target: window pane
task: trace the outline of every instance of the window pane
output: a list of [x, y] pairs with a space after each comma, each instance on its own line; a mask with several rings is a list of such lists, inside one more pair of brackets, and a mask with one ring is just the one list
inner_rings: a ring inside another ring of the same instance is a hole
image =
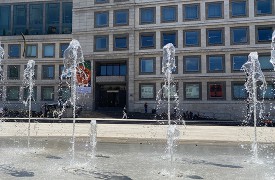
[[119, 66], [119, 64], [114, 64], [113, 67], [113, 75], [115, 76], [119, 76], [120, 74], [119, 69], [120, 71]]
[[154, 60], [152, 59], [143, 59], [140, 61], [141, 65], [140, 63], [141, 69], [141, 73], [153, 73], [154, 71]]
[[54, 87], [41, 87], [41, 100], [44, 101], [53, 101], [54, 99]]
[[272, 0], [256, 0], [256, 9], [257, 7], [256, 11], [258, 15], [263, 14], [272, 14], [272, 9], [273, 3], [272, 5]]
[[268, 27], [264, 28], [258, 28], [258, 41], [271, 41], [272, 37], [272, 33], [273, 31], [272, 27]]
[[235, 1], [237, 2], [232, 2], [231, 11], [232, 11], [232, 15], [233, 17], [238, 16], [246, 16], [246, 1]]
[[199, 46], [199, 40], [200, 36], [199, 38], [200, 33], [197, 31], [186, 31], [185, 34], [185, 46]]
[[11, 7], [9, 6], [0, 6], [0, 36], [11, 35], [10, 29], [11, 19]]
[[140, 18], [141, 24], [152, 23], [156, 22], [155, 21], [155, 8], [141, 8], [140, 11]]
[[64, 52], [68, 47], [70, 45], [66, 43], [67, 44], [60, 44], [60, 57], [62, 57], [63, 59]]
[[107, 64], [107, 76], [112, 76], [113, 74], [113, 68], [112, 64]]
[[223, 57], [221, 56], [210, 56], [209, 59], [209, 71], [222, 71], [223, 69]]
[[210, 98], [222, 98], [223, 96], [223, 88], [222, 84], [210, 84], [209, 87]]
[[97, 27], [101, 27], [108, 26], [108, 12], [102, 12], [100, 13], [95, 13], [95, 26]]
[[47, 34], [58, 34], [59, 32], [59, 25], [60, 11], [60, 7], [59, 3], [48, 3], [50, 4], [46, 4], [46, 28]]
[[21, 33], [26, 34], [28, 34], [28, 32], [26, 32], [26, 24], [27, 20], [26, 11], [26, 5], [15, 5], [13, 9], [14, 10], [13, 15], [13, 34], [16, 35], [20, 35]]
[[223, 44], [223, 36], [222, 32], [223, 34], [222, 30], [208, 30], [208, 44], [211, 45], [216, 45]]
[[20, 66], [18, 65], [8, 65], [8, 79], [12, 79], [16, 80], [14, 79], [19, 80], [20, 78]]
[[126, 74], [126, 64], [120, 64], [120, 74], [121, 76], [125, 76]]
[[20, 56], [20, 45], [18, 44], [13, 44], [9, 45], [9, 57], [14, 58], [19, 58]]
[[162, 12], [161, 18], [162, 16], [162, 22], [173, 22], [177, 20], [177, 10], [176, 8], [178, 7], [169, 6], [167, 7], [163, 7], [161, 8]]
[[29, 57], [36, 57], [37, 55], [37, 46], [35, 45], [27, 45], [27, 51], [26, 56]]
[[70, 34], [72, 31], [72, 3], [70, 2], [65, 2], [67, 3], [62, 3], [62, 33], [65, 34]]
[[44, 45], [44, 57], [54, 57], [54, 45]]
[[124, 49], [127, 48], [127, 43], [128, 45], [127, 41], [127, 37], [115, 37], [115, 48], [120, 48]]
[[207, 4], [208, 12], [208, 18], [218, 18], [222, 17], [222, 7], [223, 3], [209, 3]]
[[108, 41], [107, 36], [99, 36], [101, 37], [96, 37], [96, 43], [95, 41], [96, 44], [96, 48], [95, 46], [96, 50], [107, 50], [108, 48], [107, 49]]
[[234, 28], [232, 29], [233, 39], [233, 44], [240, 44], [247, 43], [248, 41], [248, 33], [247, 35], [248, 29], [246, 28]]
[[233, 65], [233, 70], [238, 71], [240, 71], [242, 66], [246, 61], [247, 63], [248, 56], [242, 55], [234, 55], [233, 57], [232, 55]]
[[[29, 97], [29, 92], [30, 94], [29, 88], [24, 88], [23, 97], [24, 101], [26, 101]], [[37, 99], [37, 86], [34, 86], [33, 89], [32, 97], [32, 101], [36, 101]]]
[[113, 12], [115, 13], [115, 25], [127, 25], [128, 23], [129, 11], [127, 10], [120, 10], [122, 11], [117, 11]]
[[233, 84], [233, 99], [246, 99], [248, 95], [247, 96], [247, 92], [245, 88], [244, 84]]
[[144, 48], [150, 47], [154, 47], [154, 35], [150, 34], [151, 35], [141, 35], [141, 47]]
[[42, 68], [42, 74], [43, 72], [42, 76], [43, 74], [42, 78], [45, 79], [54, 79], [54, 66], [43, 65]]
[[201, 85], [197, 84], [193, 83], [195, 84], [186, 84], [185, 87], [185, 95], [186, 99], [199, 99], [200, 97], [200, 86]]
[[141, 85], [140, 91], [142, 92], [140, 94], [142, 99], [153, 99], [154, 97], [154, 85]]
[[100, 65], [100, 76], [106, 76], [107, 74], [107, 70], [106, 67], [107, 69], [106, 65]]
[[199, 5], [195, 4], [197, 5], [185, 5], [184, 8], [184, 19], [187, 20], [192, 20], [199, 19]]
[[162, 46], [164, 46], [169, 43], [171, 43], [175, 46], [177, 46], [176, 39], [176, 33], [163, 33], [163, 39]]
[[[171, 98], [173, 99], [178, 97], [177, 89], [177, 85], [175, 84], [171, 84], [170, 87], [170, 98]], [[162, 87], [163, 87], [162, 94], [163, 92], [162, 97], [164, 98], [168, 98], [168, 93], [169, 87], [168, 89], [168, 84], [166, 85], [163, 84]]]
[[188, 72], [198, 72], [199, 70], [200, 62], [200, 58], [198, 57], [185, 57], [185, 71]]
[[61, 90], [61, 97], [63, 102], [64, 102], [70, 99], [71, 95], [71, 92], [69, 87], [63, 86]]
[[273, 67], [271, 63], [270, 62], [270, 56], [268, 55], [262, 56], [264, 55], [258, 57], [260, 64], [262, 70], [273, 70]]
[[7, 101], [19, 101], [19, 87], [15, 86], [8, 86], [7, 88], [6, 97]]
[[43, 34], [43, 4], [30, 4], [29, 11], [30, 15], [29, 16], [29, 34], [34, 35], [39, 35]]
[[95, 0], [96, 3], [106, 3], [110, 1], [107, 0]]

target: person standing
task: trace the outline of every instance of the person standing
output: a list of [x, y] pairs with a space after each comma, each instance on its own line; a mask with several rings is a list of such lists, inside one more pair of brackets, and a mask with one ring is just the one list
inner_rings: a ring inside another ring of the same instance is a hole
[[144, 110], [146, 114], [147, 113], [147, 109], [148, 107], [147, 102], [145, 102], [144, 106]]

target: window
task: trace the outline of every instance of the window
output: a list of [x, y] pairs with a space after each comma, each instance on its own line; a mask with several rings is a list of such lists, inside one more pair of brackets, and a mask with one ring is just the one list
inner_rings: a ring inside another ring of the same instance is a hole
[[232, 86], [231, 84], [232, 90], [232, 99], [235, 100], [240, 100], [247, 99], [248, 95], [248, 94], [245, 88], [244, 83], [246, 82], [232, 82]]
[[68, 47], [69, 45], [69, 43], [62, 43], [61, 45], [60, 43], [60, 48], [59, 53], [60, 51], [59, 57], [62, 58], [63, 58], [64, 52]]
[[231, 44], [247, 44], [248, 42], [249, 34], [248, 27], [233, 27], [235, 28], [231, 28]]
[[156, 11], [155, 7], [150, 7], [146, 8], [140, 8], [139, 15], [140, 13], [140, 24], [151, 24], [155, 23], [155, 11]]
[[69, 87], [65, 86], [64, 85], [61, 89], [61, 90], [60, 94], [61, 92], [61, 98], [63, 102], [64, 102], [70, 99], [71, 95], [71, 92]]
[[114, 35], [114, 40], [113, 45], [114, 43], [114, 48], [112, 49], [117, 50], [127, 50], [128, 48], [128, 43], [129, 45], [128, 38], [128, 34], [123, 34], [125, 35], [121, 34], [123, 35]]
[[15, 80], [19, 80], [20, 78], [20, 65], [8, 65], [7, 68], [8, 72], [7, 77], [8, 75], [8, 79]]
[[29, 7], [29, 34], [32, 35], [39, 35], [43, 34], [43, 4], [30, 4]]
[[188, 46], [192, 47], [196, 47], [200, 46], [200, 30], [188, 30], [183, 32], [184, 46], [188, 47]]
[[256, 31], [257, 42], [261, 43], [262, 42], [266, 43], [270, 43], [272, 38], [273, 28], [271, 27], [256, 27], [257, 30]]
[[10, 44], [9, 47], [9, 58], [19, 58], [21, 53], [21, 48], [20, 44]]
[[54, 65], [42, 65], [42, 79], [54, 79], [55, 74], [55, 70]]
[[255, 11], [256, 15], [269, 15], [273, 13], [273, 0], [255, 0]]
[[108, 0], [95, 0], [95, 3], [108, 3], [110, 1]]
[[187, 5], [183, 5], [183, 20], [187, 21], [190, 20], [199, 20], [200, 18], [200, 5], [198, 4], [185, 4]]
[[223, 2], [208, 2], [210, 3], [206, 3], [206, 10], [207, 14], [206, 16], [208, 19], [223, 18]]
[[161, 21], [162, 23], [169, 22], [176, 22], [177, 20], [177, 6], [165, 6], [161, 7]]
[[262, 91], [259, 87], [257, 91], [258, 91], [258, 99], [264, 99], [262, 98], [271, 100], [274, 99], [275, 99], [275, 93], [274, 91], [275, 87], [273, 83], [267, 82], [267, 88], [265, 92], [265, 94], [263, 94], [263, 89]]
[[[179, 57], [175, 56], [175, 68], [172, 69], [172, 74], [177, 74], [178, 72], [178, 58]], [[163, 75], [163, 71], [162, 73], [163, 70], [162, 68], [163, 66], [163, 57], [161, 57], [161, 64], [160, 62], [161, 67], [160, 71]]]
[[184, 83], [184, 98], [187, 100], [197, 100], [201, 99], [201, 83], [199, 82], [189, 82], [191, 83], [187, 82], [189, 83]]
[[232, 67], [232, 71], [239, 72], [241, 71], [241, 68], [243, 64], [247, 62], [248, 58], [248, 55], [241, 54], [237, 55], [239, 54], [235, 55], [231, 55]]
[[224, 30], [223, 28], [221, 29], [207, 29], [207, 44], [211, 46], [218, 45], [224, 45]]
[[268, 71], [272, 70], [273, 72], [273, 66], [270, 62], [271, 57], [269, 56], [271, 55], [259, 55], [258, 58], [261, 68], [263, 71]]
[[125, 10], [118, 10], [114, 11], [114, 25], [117, 26], [124, 25], [128, 25], [129, 23], [129, 10], [127, 9]]
[[140, 99], [142, 99], [155, 100], [155, 84], [140, 84]]
[[231, 11], [230, 10], [231, 14], [231, 17], [235, 18], [236, 17], [244, 17], [248, 15], [247, 0], [232, 0], [230, 5]]
[[13, 10], [13, 34], [16, 35], [20, 35], [21, 33], [26, 34], [28, 34], [27, 29], [26, 31], [27, 19], [26, 9], [27, 11], [26, 5], [14, 5]]
[[200, 66], [201, 61], [200, 56], [185, 56], [187, 57], [183, 57], [184, 73], [197, 73], [201, 71]]
[[142, 58], [138, 61], [140, 61], [140, 74], [155, 74], [155, 58]]
[[102, 63], [104, 64], [99, 64], [97, 67], [97, 76], [125, 76], [126, 74], [126, 64], [120, 63], [122, 64], [116, 63], [117, 64], [106, 63]]
[[6, 100], [9, 101], [19, 101], [19, 94], [20, 90], [19, 86], [7, 86], [6, 89]]
[[0, 86], [0, 101], [4, 100], [3, 99], [3, 86]]
[[[23, 94], [23, 98], [25, 102], [29, 97], [29, 93], [30, 94], [29, 88], [24, 88]], [[32, 97], [32, 101], [36, 101], [37, 99], [37, 86], [34, 86], [33, 89]]]
[[[34, 70], [34, 77], [32, 78], [37, 79], [37, 67], [39, 66], [35, 65]], [[27, 67], [27, 65], [24, 65], [24, 71]]]
[[224, 55], [210, 55], [208, 56], [207, 57], [207, 61], [208, 71], [206, 72], [213, 73], [219, 73], [224, 72]]
[[172, 43], [176, 48], [177, 46], [177, 32], [175, 31], [171, 32], [162, 32], [162, 43], [161, 45], [162, 47], [169, 43]]
[[37, 57], [37, 45], [27, 45], [26, 50], [26, 57]]
[[11, 23], [11, 6], [7, 5], [3, 5], [5, 6], [0, 6], [0, 36], [11, 35], [10, 31]]
[[107, 27], [109, 24], [109, 19], [108, 15], [109, 17], [109, 12], [107, 11], [103, 12], [95, 12], [95, 27]]
[[54, 57], [55, 53], [55, 45], [53, 44], [43, 44], [43, 57]]
[[95, 51], [108, 51], [108, 44], [109, 46], [108, 39], [108, 35], [104, 35], [106, 36], [95, 36], [95, 40], [93, 41], [95, 41], [95, 45], [94, 48], [95, 46]]
[[155, 33], [141, 33], [140, 36], [139, 40], [140, 42], [140, 48], [155, 48]]
[[218, 99], [224, 100], [225, 98], [225, 82], [211, 82], [207, 83], [208, 85], [208, 99], [211, 100], [220, 100]]
[[44, 101], [53, 101], [54, 99], [54, 87], [52, 86], [42, 86], [41, 89], [41, 100]]
[[47, 3], [46, 6], [46, 28], [47, 34], [57, 34], [59, 33], [60, 13], [60, 4], [58, 3]]
[[70, 2], [63, 2], [62, 5], [62, 34], [71, 34], [72, 30], [72, 3]]
[[[171, 83], [170, 86], [170, 99], [174, 99], [178, 98], [178, 84], [176, 83]], [[168, 92], [169, 88], [168, 87], [168, 83], [166, 84], [162, 83], [161, 85], [162, 89], [162, 97], [163, 99], [167, 99], [168, 97]]]

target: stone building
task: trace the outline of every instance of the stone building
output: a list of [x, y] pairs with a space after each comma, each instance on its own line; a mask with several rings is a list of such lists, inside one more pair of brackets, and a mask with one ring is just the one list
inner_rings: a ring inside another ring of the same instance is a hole
[[[163, 76], [161, 69], [162, 47], [168, 43], [173, 43], [176, 48], [176, 59], [177, 67], [173, 74], [180, 100], [180, 109], [225, 119], [234, 119], [243, 117], [247, 112], [246, 93], [244, 89], [245, 75], [240, 69], [250, 52], [255, 51], [259, 52], [259, 60], [268, 82], [268, 89], [265, 95], [266, 113], [270, 108], [274, 100], [273, 67], [269, 62], [271, 37], [274, 27], [274, 0], [227, 0], [223, 1], [213, 0], [196, 1], [188, 0], [171, 0], [167, 1], [145, 0], [84, 0], [62, 1], [23, 1], [13, 0], [0, 3], [0, 37], [6, 53], [3, 65], [6, 72], [6, 78], [2, 82], [2, 102], [9, 105], [19, 104], [24, 97], [24, 90], [20, 88], [22, 80], [22, 72], [28, 59], [33, 58], [37, 61], [36, 99], [37, 108], [44, 103], [55, 103], [58, 99], [59, 76], [62, 65], [62, 52], [72, 38], [79, 40], [83, 50], [86, 61], [90, 64], [91, 74], [91, 87], [84, 93], [79, 94], [79, 103], [84, 106], [86, 110], [107, 109], [120, 109], [126, 105], [129, 112], [143, 112], [143, 105], [147, 101], [149, 113], [156, 106], [156, 96], [163, 82]], [[26, 23], [22, 25], [21, 15], [24, 11]], [[35, 10], [35, 4], [40, 4], [40, 10]], [[23, 49], [27, 49], [25, 58], [22, 53]], [[21, 33], [25, 34], [25, 44], [21, 36]], [[18, 75], [14, 75], [13, 69], [17, 69]], [[13, 93], [18, 94], [16, 97], [10, 98]], [[72, 12], [66, 5], [71, 4]], [[32, 13], [41, 13], [33, 17]], [[9, 17], [9, 22], [3, 21]]]

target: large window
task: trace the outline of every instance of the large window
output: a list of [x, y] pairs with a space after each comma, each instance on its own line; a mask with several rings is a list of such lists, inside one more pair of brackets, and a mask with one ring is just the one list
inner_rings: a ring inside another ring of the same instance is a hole
[[58, 34], [60, 29], [59, 27], [60, 19], [60, 4], [58, 3], [50, 3], [46, 4], [46, 28], [47, 34]]
[[[170, 97], [171, 99], [175, 99], [178, 98], [178, 84], [176, 83], [171, 83], [170, 86]], [[163, 99], [167, 99], [169, 94], [168, 93], [169, 88], [168, 87], [168, 83], [166, 84], [162, 83], [161, 85], [162, 89], [162, 97]]]
[[258, 58], [261, 68], [263, 71], [268, 71], [273, 70], [273, 66], [270, 62], [270, 57], [271, 59], [270, 55], [259, 55]]
[[207, 44], [211, 46], [216, 45], [224, 45], [224, 29], [222, 28], [220, 29], [207, 29]]
[[140, 36], [139, 40], [140, 42], [140, 48], [155, 48], [155, 33], [141, 33]]
[[244, 17], [248, 15], [247, 0], [232, 0], [230, 5], [231, 11], [230, 10], [231, 14], [231, 17]]
[[169, 43], [172, 43], [176, 48], [177, 46], [177, 33], [176, 31], [172, 31], [170, 32], [162, 32], [162, 41], [161, 45], [162, 47]]
[[55, 74], [55, 70], [54, 65], [43, 65], [42, 68], [42, 79], [54, 79]]
[[[24, 88], [23, 93], [23, 98], [25, 102], [29, 97], [29, 93], [30, 94], [29, 88]], [[31, 98], [32, 96], [32, 101], [36, 101], [37, 99], [37, 86], [34, 86], [33, 88], [33, 92]]]
[[265, 92], [265, 94], [263, 94], [263, 90], [260, 88], [258, 88], [258, 99], [262, 99], [265, 98], [263, 99], [274, 100], [275, 98], [275, 93], [274, 91], [275, 87], [273, 83], [268, 82], [267, 84], [267, 88]]
[[208, 85], [208, 99], [211, 100], [224, 100], [225, 98], [225, 89], [226, 85], [225, 87], [225, 82], [211, 82], [207, 83]]
[[113, 50], [127, 50], [128, 48], [129, 41], [128, 38], [128, 34], [122, 34], [118, 35], [114, 35], [113, 37], [114, 39], [113, 45], [114, 44]]
[[207, 57], [207, 63], [208, 71], [206, 72], [213, 73], [219, 73], [224, 72], [224, 55], [210, 55], [208, 56]]
[[248, 95], [248, 94], [245, 88], [244, 83], [246, 82], [232, 82], [232, 86], [231, 84], [232, 90], [232, 99], [236, 100], [240, 100], [247, 99]]
[[63, 58], [64, 52], [68, 47], [70, 45], [67, 43], [61, 43], [60, 46], [59, 53], [59, 57], [62, 58]]
[[127, 72], [126, 68], [126, 64], [122, 63], [114, 63], [116, 64], [108, 63], [102, 63], [97, 66], [97, 76], [125, 76]]
[[206, 3], [206, 11], [207, 15], [206, 16], [208, 19], [223, 18], [223, 2], [208, 2], [210, 3]]
[[9, 58], [19, 58], [21, 54], [21, 48], [20, 44], [9, 44], [9, 53], [8, 51]]
[[13, 12], [13, 34], [16, 35], [20, 35], [21, 33], [26, 34], [28, 34], [27, 29], [27, 18], [26, 5], [14, 5]]
[[62, 34], [70, 34], [72, 31], [72, 3], [70, 2], [63, 2], [62, 5]]
[[15, 80], [19, 80], [20, 78], [20, 65], [8, 65], [7, 67], [8, 75], [7, 73], [8, 79]]
[[140, 99], [149, 100], [155, 100], [155, 84], [140, 84]]
[[95, 49], [93, 50], [98, 51], [106, 51], [108, 50], [109, 40], [108, 35], [105, 35], [101, 36], [95, 36], [94, 39], [95, 47], [94, 45]]
[[26, 50], [26, 57], [37, 57], [37, 45], [27, 45]]
[[20, 90], [19, 86], [7, 86], [6, 89], [6, 100], [9, 101], [19, 101], [19, 94]]
[[42, 86], [41, 89], [41, 100], [44, 101], [53, 101], [54, 99], [54, 87], [52, 86]]
[[150, 7], [146, 8], [140, 8], [139, 15], [140, 13], [140, 24], [151, 24], [155, 23], [155, 7]]
[[0, 6], [0, 36], [11, 35], [10, 29], [11, 27], [11, 6], [7, 5], [3, 6]]
[[200, 56], [185, 56], [187, 57], [183, 57], [184, 73], [197, 73], [201, 71], [200, 68], [200, 62], [201, 64]]
[[161, 7], [161, 22], [176, 22], [177, 20], [177, 6], [165, 6]]
[[140, 61], [140, 74], [155, 74], [155, 58], [141, 58]]
[[247, 44], [249, 40], [248, 41], [249, 37], [249, 32], [248, 27], [233, 27], [235, 28], [231, 28], [231, 44]]
[[184, 98], [187, 100], [197, 100], [201, 99], [201, 83], [199, 82], [189, 82], [191, 83], [187, 82], [189, 83], [184, 83]]
[[103, 11], [105, 12], [95, 12], [95, 22], [94, 20], [95, 24], [95, 27], [107, 27], [109, 24], [109, 12], [107, 11]]
[[232, 65], [232, 69], [233, 73], [234, 71], [236, 72], [240, 72], [243, 64], [247, 62], [248, 58], [248, 55], [240, 54], [235, 54], [237, 55], [232, 55], [231, 57]]
[[34, 35], [39, 35], [43, 34], [43, 4], [30, 4], [29, 9], [29, 34]]
[[55, 45], [53, 44], [43, 44], [43, 57], [46, 57], [44, 58], [49, 57], [47, 58], [51, 57], [54, 57], [55, 53]]
[[273, 0], [255, 0], [255, 11], [256, 15], [269, 15], [273, 13]]
[[200, 46], [200, 30], [187, 30], [183, 32], [184, 44], [184, 46], [188, 47], [188, 46], [192, 47], [196, 47]]
[[128, 25], [129, 23], [129, 10], [127, 9], [123, 10], [118, 10], [114, 11], [114, 25], [117, 26], [124, 25]]
[[199, 20], [200, 18], [200, 5], [198, 4], [186, 4], [184, 5], [183, 6], [183, 20]]
[[264, 43], [270, 43], [272, 38], [273, 28], [274, 27], [266, 26], [268, 27], [264, 27], [258, 26], [260, 27], [256, 27], [256, 32], [257, 42], [259, 43], [263, 42]]

